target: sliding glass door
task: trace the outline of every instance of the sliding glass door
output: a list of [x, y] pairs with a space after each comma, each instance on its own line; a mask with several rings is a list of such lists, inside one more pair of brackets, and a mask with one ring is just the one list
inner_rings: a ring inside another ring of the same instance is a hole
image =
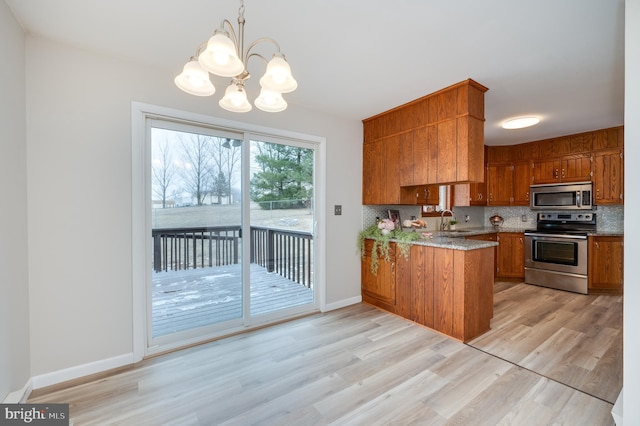
[[251, 280], [251, 316], [314, 303], [314, 250], [313, 237], [314, 215], [314, 150], [303, 146], [250, 139], [250, 225], [251, 232], [250, 259], [252, 267]]
[[299, 141], [285, 142], [265, 137], [251, 137], [243, 133], [159, 119], [149, 119], [147, 128], [149, 145], [148, 189], [149, 255], [150, 266], [147, 296], [148, 344], [157, 347], [182, 341], [191, 342], [314, 309], [316, 305], [314, 278], [314, 170], [317, 154], [313, 146]]

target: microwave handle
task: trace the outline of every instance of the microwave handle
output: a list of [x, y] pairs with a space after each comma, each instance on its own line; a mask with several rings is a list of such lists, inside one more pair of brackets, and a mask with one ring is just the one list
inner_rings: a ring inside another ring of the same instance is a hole
[[582, 205], [582, 195], [580, 190], [578, 190], [577, 192], [576, 190], [577, 200], [577, 206], [579, 209]]

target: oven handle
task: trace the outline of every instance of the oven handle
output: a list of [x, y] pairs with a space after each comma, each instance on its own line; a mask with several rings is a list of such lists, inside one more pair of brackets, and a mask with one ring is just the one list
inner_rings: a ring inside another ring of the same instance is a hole
[[525, 233], [525, 236], [527, 236], [539, 238], [553, 238], [572, 239], [576, 240], [577, 239], [584, 240], [588, 239], [586, 235], [578, 235], [556, 234], [551, 234], [543, 233], [545, 234], [529, 233]]

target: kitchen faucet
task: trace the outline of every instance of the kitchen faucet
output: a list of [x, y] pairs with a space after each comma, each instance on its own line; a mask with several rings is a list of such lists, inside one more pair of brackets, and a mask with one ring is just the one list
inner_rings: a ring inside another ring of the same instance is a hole
[[444, 231], [445, 226], [444, 219], [444, 214], [448, 212], [451, 214], [453, 220], [454, 219], [455, 221], [455, 215], [452, 210], [444, 209], [443, 211], [442, 209], [441, 217], [440, 230], [443, 231]]

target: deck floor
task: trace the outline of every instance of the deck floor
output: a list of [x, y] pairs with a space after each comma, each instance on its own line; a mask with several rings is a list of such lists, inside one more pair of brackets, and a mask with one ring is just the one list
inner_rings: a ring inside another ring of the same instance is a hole
[[[242, 294], [241, 265], [236, 264], [209, 268], [154, 273], [152, 279], [153, 296], [152, 313], [153, 336], [156, 337], [235, 319], [242, 318]], [[254, 316], [281, 309], [313, 302], [313, 290], [275, 273], [268, 273], [266, 268], [252, 263], [250, 268], [251, 280], [251, 315]]]

